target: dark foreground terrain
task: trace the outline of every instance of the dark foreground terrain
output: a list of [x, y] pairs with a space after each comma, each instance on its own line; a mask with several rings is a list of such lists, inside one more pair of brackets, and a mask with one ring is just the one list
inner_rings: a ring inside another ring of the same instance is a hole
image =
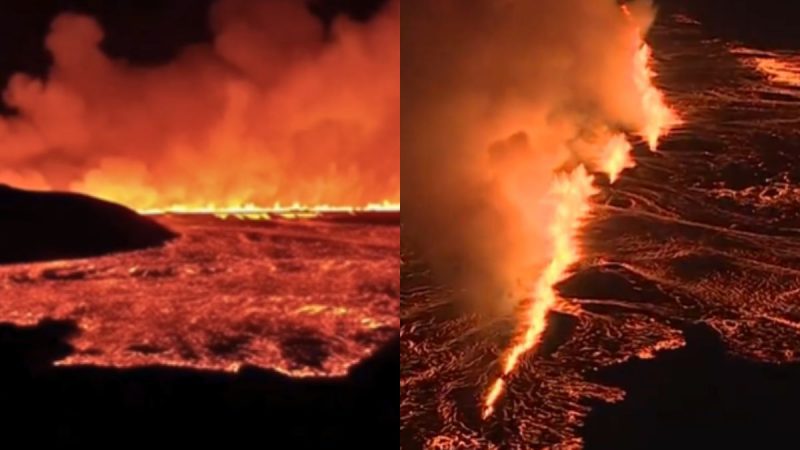
[[[632, 359], [622, 364], [609, 366], [588, 377], [592, 381], [623, 389], [626, 397], [617, 403], [593, 402], [582, 431], [586, 450], [750, 448], [797, 449], [796, 425], [800, 419], [800, 370], [798, 340], [797, 290], [800, 225], [797, 214], [800, 158], [797, 126], [800, 91], [800, 29], [795, 25], [800, 3], [777, 0], [661, 0], [661, 13], [688, 24], [683, 30], [660, 27], [655, 34], [665, 52], [674, 52], [672, 73], [663, 82], [676, 88], [676, 96], [697, 75], [688, 63], [692, 53], [704, 47], [707, 61], [717, 61], [706, 73], [715, 75], [694, 86], [707, 92], [709, 110], [690, 100], [684, 103], [696, 122], [685, 138], [672, 147], [676, 159], [693, 160], [692, 151], [701, 149], [708, 168], [705, 174], [698, 170], [690, 189], [718, 202], [713, 212], [703, 213], [688, 201], [678, 213], [685, 217], [695, 216], [697, 223], [688, 222], [667, 236], [683, 235], [690, 228], [711, 224], [707, 232], [692, 234], [697, 244], [676, 259], [670, 275], [657, 277], [663, 291], [681, 293], [685, 321], [672, 322], [669, 326], [681, 330], [685, 346], [657, 353], [654, 359]], [[683, 236], [676, 247], [665, 241], [660, 254], [667, 255], [682, 245]], [[659, 310], [665, 302], [653, 307], [656, 317], [670, 308]], [[640, 274], [660, 273], [653, 264]], [[743, 230], [741, 236], [724, 237], [730, 231]], [[737, 59], [732, 63], [723, 56], [726, 50]]]
[[0, 186], [0, 370], [0, 434], [4, 443], [15, 442], [26, 448], [162, 448], [165, 444], [185, 448], [246, 448], [305, 449], [393, 448], [397, 445], [399, 361], [399, 213], [332, 214], [303, 220], [226, 218], [203, 215], [144, 217], [120, 206], [79, 195], [24, 192]]
[[626, 392], [625, 400], [615, 404], [598, 402], [588, 417], [583, 431], [587, 450], [683, 449], [741, 448], [796, 449], [796, 424], [800, 416], [800, 364], [772, 364], [752, 362], [726, 354], [724, 346], [714, 331], [703, 325], [692, 325], [683, 329], [686, 347], [661, 354], [652, 360], [633, 360], [626, 364], [610, 367], [593, 377], [595, 381], [623, 388]]
[[27, 191], [0, 184], [0, 264], [95, 256], [117, 251], [132, 250], [160, 245], [177, 236], [165, 227], [122, 206], [87, 196], [73, 193]]
[[131, 444], [154, 449], [169, 444], [198, 448], [318, 448], [329, 449], [368, 448], [392, 448], [397, 446], [399, 342], [395, 340], [385, 345], [374, 354], [352, 367], [345, 377], [295, 379], [268, 370], [244, 368], [235, 374], [153, 366], [125, 370], [83, 366], [53, 367], [52, 363], [72, 351], [65, 339], [77, 330], [73, 323], [48, 321], [32, 327], [0, 326], [0, 402], [4, 410], [0, 430], [5, 442], [18, 442], [26, 448], [125, 448]]

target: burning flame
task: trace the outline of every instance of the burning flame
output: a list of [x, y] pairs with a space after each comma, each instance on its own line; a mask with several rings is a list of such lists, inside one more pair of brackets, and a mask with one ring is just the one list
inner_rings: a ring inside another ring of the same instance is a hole
[[557, 301], [557, 297], [554, 286], [563, 276], [570, 265], [579, 259], [579, 251], [575, 234], [590, 209], [589, 199], [596, 191], [593, 185], [593, 178], [582, 164], [570, 173], [556, 176], [553, 182], [553, 195], [557, 205], [553, 222], [550, 229], [553, 246], [553, 257], [536, 283], [533, 294], [536, 300], [527, 312], [525, 331], [508, 353], [503, 364], [502, 376], [495, 381], [486, 399], [483, 414], [484, 419], [492, 414], [495, 402], [502, 392], [505, 384], [504, 377], [508, 376], [517, 365], [520, 357], [538, 344], [545, 329], [547, 314]]
[[630, 154], [631, 146], [624, 134], [620, 133], [613, 136], [606, 145], [601, 155], [601, 159], [600, 163], [602, 171], [607, 174], [611, 183], [615, 182], [619, 175], [624, 169], [633, 167], [635, 164]]
[[[671, 128], [680, 123], [680, 120], [674, 111], [666, 105], [663, 93], [653, 85], [653, 79], [657, 76], [651, 67], [652, 55], [652, 49], [644, 40], [645, 34], [640, 27], [634, 26], [635, 35], [634, 40], [637, 50], [634, 60], [633, 75], [635, 84], [639, 92], [644, 113], [646, 118], [645, 125], [638, 133], [646, 140], [650, 149], [655, 151], [660, 137], [668, 133]], [[622, 11], [631, 22], [635, 24], [631, 13], [627, 5], [622, 5]]]
[[[3, 88], [2, 103], [15, 114], [0, 115], [0, 183], [26, 189], [78, 192], [121, 204], [145, 213], [178, 212], [260, 215], [269, 212], [305, 214], [310, 212], [376, 210], [369, 202], [400, 202], [400, 0], [388, 0], [367, 18], [355, 19], [343, 14], [325, 20], [300, 1], [215, 0], [208, 11], [209, 40], [177, 48], [174, 56], [164, 63], [143, 65], [106, 53], [102, 43], [106, 34], [98, 19], [67, 11], [56, 16], [43, 43], [53, 60], [46, 75], [13, 74]], [[286, 210], [275, 201], [303, 203]]]
[[[570, 266], [579, 260], [580, 254], [577, 232], [591, 210], [590, 198], [598, 191], [594, 186], [594, 177], [587, 172], [585, 166], [581, 165], [567, 174], [557, 174], [552, 183], [553, 197], [557, 205], [549, 231], [552, 243], [552, 256], [547, 266], [536, 281], [532, 294], [534, 300], [526, 312], [521, 332], [504, 357], [501, 375], [492, 383], [484, 400], [482, 415], [485, 419], [492, 415], [497, 401], [505, 389], [507, 379], [517, 366], [521, 357], [538, 345], [546, 328], [548, 313], [558, 300], [554, 286], [564, 278]], [[642, 30], [637, 25], [635, 43], [638, 49], [634, 55], [633, 76], [641, 101], [646, 123], [637, 132], [647, 143], [651, 151], [655, 151], [660, 138], [679, 122], [677, 115], [665, 104], [663, 94], [652, 84], [655, 74], [651, 67], [651, 49], [644, 41]], [[623, 132], [611, 136], [604, 146], [598, 166], [600, 171], [605, 172], [613, 184], [623, 170], [635, 166], [630, 154], [632, 148]], [[622, 9], [627, 18], [633, 19], [629, 10], [624, 4]]]
[[288, 206], [284, 206], [277, 202], [271, 207], [260, 206], [252, 203], [245, 203], [222, 207], [211, 204], [203, 206], [196, 206], [180, 204], [175, 204], [165, 208], [139, 209], [140, 214], [150, 215], [169, 214], [210, 214], [223, 219], [230, 217], [253, 220], [267, 220], [274, 216], [279, 216], [285, 218], [309, 218], [328, 213], [351, 214], [362, 212], [400, 212], [400, 204], [385, 200], [380, 203], [370, 203], [364, 206], [305, 205], [298, 203], [294, 203]]

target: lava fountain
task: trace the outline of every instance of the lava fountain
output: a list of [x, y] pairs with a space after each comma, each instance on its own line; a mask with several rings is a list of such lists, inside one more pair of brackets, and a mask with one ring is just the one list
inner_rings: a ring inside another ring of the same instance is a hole
[[[570, 266], [580, 259], [580, 246], [577, 233], [591, 210], [590, 198], [595, 193], [594, 178], [582, 164], [567, 174], [556, 174], [552, 182], [551, 198], [556, 204], [549, 231], [553, 256], [539, 277], [531, 294], [534, 300], [524, 315], [518, 336], [503, 358], [501, 375], [491, 384], [484, 400], [482, 415], [484, 419], [492, 415], [497, 401], [503, 393], [508, 378], [516, 368], [522, 356], [536, 348], [546, 328], [548, 314], [559, 299], [554, 286], [563, 279]], [[635, 49], [631, 75], [638, 92], [645, 117], [644, 125], [635, 133], [646, 141], [651, 151], [655, 151], [660, 138], [679, 122], [677, 115], [665, 104], [663, 95], [653, 83], [655, 73], [652, 68], [652, 50], [644, 40], [645, 34], [639, 27], [633, 26]], [[634, 166], [630, 153], [631, 148], [624, 133], [611, 135], [600, 155], [599, 170], [607, 175], [612, 183], [616, 181], [623, 169]], [[634, 21], [628, 6], [622, 5], [622, 12], [633, 25]]]

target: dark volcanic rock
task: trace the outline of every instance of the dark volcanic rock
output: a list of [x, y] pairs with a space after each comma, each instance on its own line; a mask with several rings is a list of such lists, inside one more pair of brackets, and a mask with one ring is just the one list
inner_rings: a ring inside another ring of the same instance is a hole
[[118, 251], [131, 250], [159, 245], [177, 235], [161, 225], [122, 206], [83, 195], [68, 193], [24, 191], [0, 184], [0, 264], [93, 256]]
[[744, 360], [729, 353], [714, 330], [702, 323], [683, 328], [686, 346], [679, 349], [660, 353], [653, 359], [633, 359], [621, 364], [605, 368], [593, 374], [591, 378], [604, 384], [621, 387], [626, 391], [625, 399], [617, 403], [596, 402], [586, 421], [583, 431], [585, 450], [649, 450], [739, 448], [796, 449], [796, 424], [800, 416], [800, 363], [772, 364]]
[[800, 45], [800, 31], [796, 19], [800, 13], [800, 2], [785, 0], [656, 0], [656, 4], [662, 10], [659, 14], [663, 16], [675, 12], [683, 12], [700, 21], [704, 29], [725, 40], [740, 42], [747, 46], [772, 49], [782, 48], [795, 49]]
[[67, 356], [73, 350], [66, 341], [77, 329], [72, 322], [44, 321], [35, 326], [23, 327], [0, 323], [0, 403], [8, 414], [0, 426], [6, 440], [20, 439], [35, 448], [109, 448], [117, 445], [160, 448], [178, 442], [180, 448], [371, 449], [398, 448], [400, 348], [397, 335], [374, 354], [352, 367], [347, 376], [339, 378], [293, 378], [268, 370], [245, 367], [238, 373], [223, 373], [200, 370], [154, 366], [125, 369], [84, 366], [52, 366], [53, 361]]

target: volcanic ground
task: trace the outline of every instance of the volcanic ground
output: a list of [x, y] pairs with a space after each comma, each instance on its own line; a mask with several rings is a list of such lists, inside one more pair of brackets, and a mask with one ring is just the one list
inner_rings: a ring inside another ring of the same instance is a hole
[[293, 377], [333, 377], [346, 375], [349, 368], [395, 337], [399, 326], [399, 231], [397, 213], [365, 213], [361, 216], [333, 215], [304, 220], [248, 220], [231, 217], [224, 219], [209, 215], [163, 215], [154, 219], [180, 235], [163, 246], [90, 258], [0, 266], [0, 321], [29, 326], [44, 319], [74, 322], [79, 330], [69, 342], [74, 351], [56, 363], [124, 367], [158, 365], [233, 371], [246, 365], [277, 371]]
[[403, 253], [401, 306], [401, 447], [407, 449], [641, 448], [709, 448], [751, 442], [767, 446], [791, 435], [789, 424], [798, 418], [800, 341], [800, 126], [800, 57], [796, 51], [746, 47], [743, 43], [716, 37], [697, 19], [681, 11], [665, 9], [649, 36], [657, 60], [658, 84], [686, 123], [663, 140], [658, 153], [649, 153], [641, 143], [635, 147], [636, 168], [626, 171], [615, 185], [602, 187], [582, 236], [583, 258], [558, 288], [564, 301], [549, 319], [549, 328], [537, 353], [524, 358], [491, 419], [480, 419], [481, 401], [516, 326], [516, 317], [487, 318], [461, 308], [451, 291], [433, 282], [426, 264], [406, 249]]

